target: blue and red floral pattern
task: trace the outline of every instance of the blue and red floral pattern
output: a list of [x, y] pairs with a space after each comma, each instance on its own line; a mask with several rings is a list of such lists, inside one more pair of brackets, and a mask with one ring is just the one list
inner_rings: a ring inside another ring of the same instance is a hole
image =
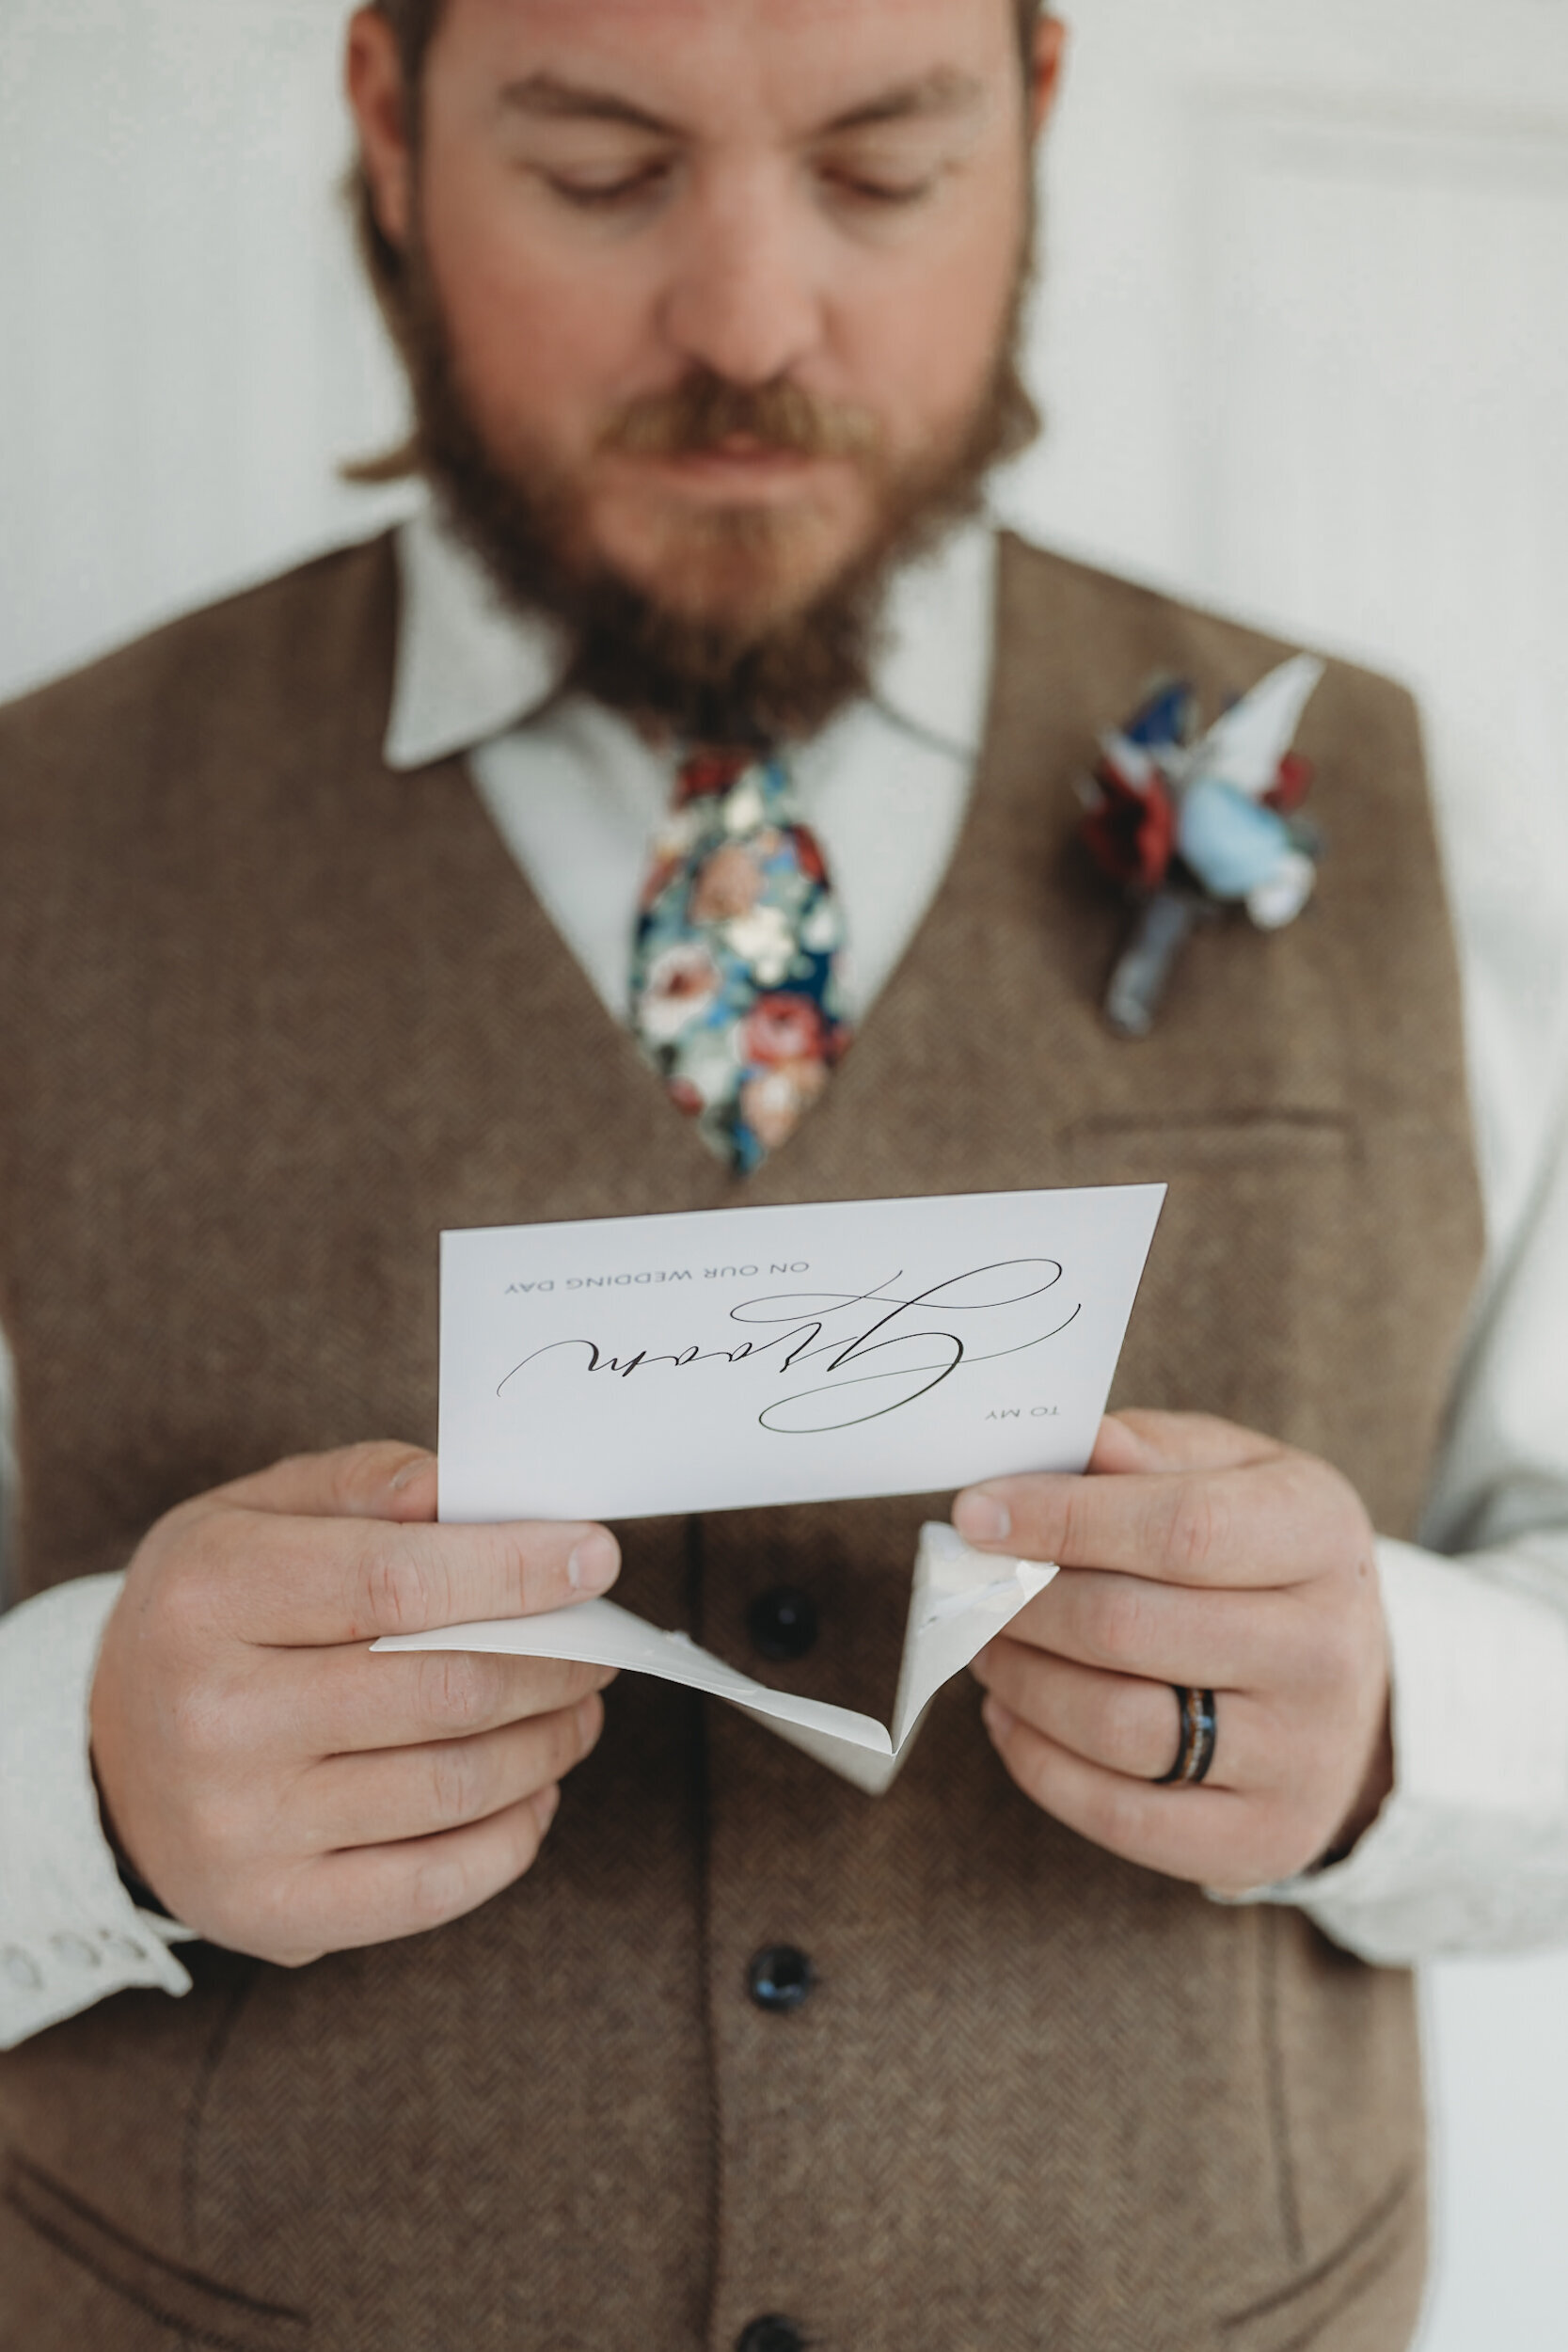
[[1132, 934], [1113, 971], [1105, 1004], [1106, 1020], [1119, 1035], [1140, 1039], [1148, 1033], [1180, 950], [1195, 927], [1237, 905], [1265, 932], [1284, 929], [1301, 914], [1314, 893], [1323, 845], [1316, 829], [1300, 812], [1314, 778], [1311, 764], [1289, 747], [1325, 666], [1317, 658], [1301, 654], [1277, 666], [1200, 733], [1196, 691], [1184, 681], [1160, 683], [1125, 724], [1101, 738], [1099, 762], [1085, 787], [1081, 837], [1099, 867], [1124, 890], [1137, 908]]
[[752, 1171], [791, 1135], [850, 1042], [838, 976], [844, 928], [817, 840], [797, 813], [791, 778], [778, 757], [705, 752], [684, 761], [671, 812], [657, 834], [638, 919], [632, 971], [632, 1025], [645, 1057], [662, 1077], [676, 1107], [695, 1120], [705, 1142], [741, 1174]]

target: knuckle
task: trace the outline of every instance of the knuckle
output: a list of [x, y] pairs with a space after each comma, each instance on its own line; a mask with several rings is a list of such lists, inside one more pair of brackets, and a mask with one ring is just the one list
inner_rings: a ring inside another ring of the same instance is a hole
[[1049, 1813], [1053, 1811], [1052, 1778], [1047, 1756], [1032, 1744], [1024, 1753], [1018, 1753], [1018, 1742], [1013, 1742], [1006, 1757], [1006, 1768], [1021, 1790], [1039, 1810]]
[[595, 1694], [592, 1694], [566, 1716], [563, 1736], [566, 1768], [584, 1759], [596, 1745], [603, 1730], [604, 1713], [602, 1703]]
[[1087, 1641], [1103, 1663], [1115, 1665], [1139, 1653], [1147, 1619], [1146, 1602], [1135, 1585], [1120, 1578], [1111, 1578], [1092, 1592], [1087, 1601], [1085, 1629]]
[[436, 1927], [461, 1915], [470, 1904], [470, 1873], [465, 1862], [456, 1856], [449, 1855], [419, 1862], [408, 1885], [408, 1911], [415, 1931]]
[[503, 1823], [497, 1824], [499, 1838], [486, 1836], [483, 1843], [468, 1839], [418, 1863], [407, 1886], [407, 1908], [412, 1932], [440, 1926], [475, 1909], [503, 1885], [531, 1867], [542, 1842], [537, 1819], [531, 1804], [515, 1805]]
[[1148, 1825], [1149, 1797], [1138, 1784], [1113, 1778], [1096, 1785], [1088, 1802], [1091, 1814], [1089, 1833], [1094, 1839], [1115, 1851], [1142, 1844]]
[[531, 1803], [524, 1803], [514, 1807], [508, 1819], [510, 1836], [510, 1851], [507, 1877], [509, 1881], [526, 1874], [537, 1859], [546, 1834]]
[[207, 1771], [231, 1758], [242, 1743], [235, 1722], [234, 1694], [205, 1677], [187, 1680], [177, 1692], [166, 1711], [170, 1747], [186, 1765]]
[[598, 1686], [599, 1669], [575, 1661], [548, 1660], [518, 1660], [511, 1662], [518, 1669], [514, 1688], [524, 1702], [523, 1712], [531, 1718], [543, 1719], [569, 1711]]
[[430, 1550], [406, 1532], [373, 1527], [369, 1530], [357, 1562], [356, 1578], [366, 1623], [389, 1635], [419, 1631], [441, 1621], [443, 1593]]
[[498, 1603], [499, 1613], [531, 1614], [558, 1605], [567, 1592], [562, 1561], [555, 1559], [537, 1537], [510, 1529], [488, 1531], [483, 1551], [486, 1578], [501, 1597]]
[[545, 1727], [546, 1735], [541, 1758], [541, 1786], [560, 1779], [579, 1761], [585, 1750], [575, 1708], [557, 1712]]
[[[137, 1597], [140, 1603], [136, 1611], [137, 1646], [150, 1662], [165, 1669], [189, 1661], [201, 1646], [202, 1613], [195, 1581], [181, 1565], [170, 1564], [160, 1570], [150, 1591]], [[122, 1605], [129, 1609], [134, 1599], [129, 1585]]]
[[464, 1825], [483, 1813], [492, 1775], [484, 1751], [473, 1740], [442, 1743], [432, 1750], [429, 1761], [431, 1801], [436, 1823], [442, 1828]]
[[231, 1514], [220, 1514], [161, 1549], [156, 1561], [150, 1605], [150, 1624], [160, 1641], [182, 1652], [212, 1637], [214, 1586], [232, 1573], [237, 1549]]
[[1216, 1483], [1206, 1478], [1180, 1480], [1169, 1511], [1163, 1549], [1163, 1566], [1177, 1581], [1199, 1578], [1222, 1548], [1229, 1530], [1231, 1512]]
[[1097, 1499], [1086, 1481], [1069, 1484], [1060, 1495], [1059, 1517], [1053, 1528], [1048, 1521], [1041, 1530], [1046, 1539], [1042, 1549], [1048, 1556], [1079, 1565], [1088, 1565], [1093, 1553], [1094, 1505]]
[[490, 1720], [494, 1708], [497, 1679], [494, 1661], [478, 1653], [434, 1651], [420, 1655], [419, 1703], [421, 1718], [434, 1727], [462, 1732], [480, 1728]]

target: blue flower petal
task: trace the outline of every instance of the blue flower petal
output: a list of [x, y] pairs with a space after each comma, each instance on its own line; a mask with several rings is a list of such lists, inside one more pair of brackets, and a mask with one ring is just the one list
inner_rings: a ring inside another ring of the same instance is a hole
[[1291, 845], [1289, 829], [1281, 817], [1230, 786], [1208, 777], [1192, 786], [1181, 797], [1176, 843], [1180, 853], [1210, 893], [1227, 901], [1243, 898], [1274, 872]]

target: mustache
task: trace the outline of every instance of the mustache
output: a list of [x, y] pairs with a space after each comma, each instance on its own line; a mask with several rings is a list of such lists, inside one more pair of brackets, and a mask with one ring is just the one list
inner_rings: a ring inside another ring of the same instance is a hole
[[814, 457], [867, 459], [879, 452], [883, 437], [878, 419], [866, 408], [822, 399], [788, 377], [752, 387], [736, 385], [710, 371], [699, 371], [668, 392], [642, 397], [625, 407], [601, 437], [601, 450], [637, 456], [677, 456], [710, 453], [739, 437], [763, 449]]

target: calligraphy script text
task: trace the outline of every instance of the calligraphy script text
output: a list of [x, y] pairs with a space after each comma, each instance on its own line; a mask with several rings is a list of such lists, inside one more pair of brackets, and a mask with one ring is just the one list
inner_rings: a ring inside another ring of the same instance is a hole
[[960, 1272], [904, 1295], [902, 1271], [863, 1291], [784, 1293], [745, 1301], [730, 1309], [729, 1321], [768, 1330], [768, 1336], [706, 1349], [695, 1342], [673, 1352], [611, 1353], [590, 1337], [556, 1341], [523, 1359], [498, 1385], [498, 1397], [550, 1356], [577, 1352], [583, 1372], [627, 1380], [654, 1370], [683, 1371], [715, 1363], [733, 1369], [756, 1365], [784, 1375], [808, 1366], [819, 1375], [810, 1386], [768, 1402], [757, 1417], [760, 1426], [778, 1435], [816, 1435], [853, 1427], [905, 1408], [961, 1370], [1040, 1347], [1065, 1331], [1083, 1312], [1081, 1300], [1044, 1329], [1034, 1328], [1044, 1310], [1036, 1305], [1059, 1291], [1065, 1270], [1059, 1261], [1026, 1257]]

